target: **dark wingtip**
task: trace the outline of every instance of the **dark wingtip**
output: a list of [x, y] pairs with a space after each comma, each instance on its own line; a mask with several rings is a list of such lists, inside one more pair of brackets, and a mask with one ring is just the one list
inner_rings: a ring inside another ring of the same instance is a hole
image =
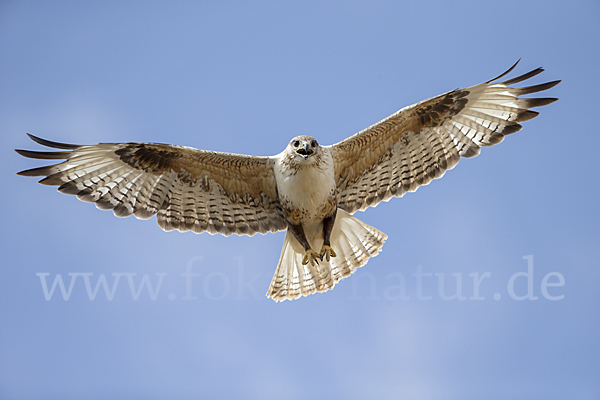
[[518, 83], [531, 78], [543, 72], [545, 70], [544, 69], [540, 67], [538, 68], [533, 70], [529, 72], [514, 78], [501, 82], [500, 83], [506, 86], [507, 86]]
[[77, 145], [62, 143], [46, 140], [38, 137], [28, 133], [27, 134], [30, 138], [32, 140], [42, 145], [53, 148], [72, 150], [73, 150], [78, 148], [82, 146]]
[[519, 58], [510, 68], [501, 74], [490, 80], [485, 83], [490, 83], [499, 79], [510, 73], [519, 63], [521, 60], [521, 58]]
[[22, 176], [34, 177], [41, 176], [47, 176], [49, 171], [48, 169], [53, 166], [52, 165], [50, 166], [38, 167], [36, 168], [24, 170], [17, 173], [17, 175]]
[[547, 82], [547, 83], [530, 86], [526, 87], [516, 88], [514, 89], [519, 96], [544, 91], [552, 88], [557, 85], [561, 82], [560, 80], [556, 80], [556, 81]]
[[555, 102], [559, 100], [558, 98], [531, 98], [533, 99], [525, 98], [521, 99], [527, 101], [527, 107], [530, 108], [540, 107], [543, 106], [548, 105]]
[[544, 89], [548, 89], [553, 87], [557, 85], [563, 81], [561, 80], [557, 80], [555, 81], [548, 82], [546, 85], [548, 86]]
[[71, 152], [47, 152], [33, 151], [27, 150], [15, 149], [15, 152], [22, 156], [27, 158], [38, 159], [66, 159], [70, 157]]

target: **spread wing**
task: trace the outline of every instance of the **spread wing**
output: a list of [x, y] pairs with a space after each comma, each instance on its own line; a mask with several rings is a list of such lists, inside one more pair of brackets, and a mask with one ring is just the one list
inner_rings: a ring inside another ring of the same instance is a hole
[[147, 219], [156, 214], [159, 226], [166, 231], [172, 230], [232, 234], [248, 234], [272, 232], [286, 229], [286, 223], [278, 201], [272, 160], [267, 157], [258, 157], [199, 150], [188, 147], [146, 143], [106, 143], [94, 145], [75, 145], [52, 142], [29, 135], [31, 139], [43, 145], [68, 151], [46, 152], [15, 150], [23, 156], [38, 159], [64, 159], [61, 163], [23, 171], [18, 175], [31, 176], [46, 176], [39, 183], [58, 186], [60, 192], [77, 195], [80, 200], [94, 202], [99, 209], [112, 210], [118, 218], [133, 215], [141, 219]]
[[501, 82], [493, 83], [513, 70], [518, 62], [507, 71], [487, 82], [464, 89], [458, 89], [404, 108], [383, 120], [332, 146], [338, 190], [338, 207], [352, 213], [416, 190], [419, 186], [428, 184], [433, 179], [442, 177], [446, 170], [452, 169], [462, 157], [473, 157], [479, 154], [481, 146], [490, 146], [501, 142], [505, 135], [519, 131], [522, 127], [519, 123], [536, 117], [539, 113], [529, 109], [553, 103], [557, 98], [520, 98], [519, 96], [551, 89], [561, 81], [555, 81], [533, 86], [518, 88], [509, 87], [539, 74], [544, 70], [539, 68], [518, 77]]

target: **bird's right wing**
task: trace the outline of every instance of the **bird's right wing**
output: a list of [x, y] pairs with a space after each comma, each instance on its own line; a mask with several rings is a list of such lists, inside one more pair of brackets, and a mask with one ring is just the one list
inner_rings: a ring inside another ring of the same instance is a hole
[[81, 200], [95, 203], [99, 209], [112, 210], [118, 218], [133, 215], [141, 219], [147, 219], [156, 214], [159, 226], [166, 231], [172, 230], [229, 234], [249, 235], [284, 230], [287, 226], [278, 200], [272, 158], [198, 150], [190, 147], [148, 143], [105, 143], [94, 145], [75, 145], [52, 142], [29, 135], [35, 141], [48, 147], [62, 149], [68, 151], [48, 152], [16, 150], [22, 156], [38, 159], [64, 159], [60, 163], [18, 172], [24, 176], [46, 176], [39, 183], [58, 186], [61, 193], [76, 195]]

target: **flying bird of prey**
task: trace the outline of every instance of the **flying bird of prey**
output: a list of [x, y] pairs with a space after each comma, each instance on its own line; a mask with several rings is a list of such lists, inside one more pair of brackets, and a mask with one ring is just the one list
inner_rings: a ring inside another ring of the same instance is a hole
[[380, 251], [388, 236], [352, 216], [355, 212], [416, 190], [454, 167], [461, 157], [473, 157], [479, 154], [480, 147], [498, 144], [507, 135], [521, 130], [521, 123], [540, 114], [529, 109], [553, 103], [557, 98], [523, 98], [519, 97], [553, 88], [559, 81], [518, 88], [509, 87], [537, 75], [544, 70], [539, 68], [515, 78], [496, 82], [515, 68], [516, 63], [508, 71], [487, 82], [464, 89], [457, 89], [404, 108], [379, 122], [334, 145], [324, 146], [311, 136], [296, 136], [279, 155], [264, 157], [200, 150], [189, 147], [151, 143], [104, 143], [93, 145], [76, 145], [53, 142], [29, 135], [38, 144], [66, 151], [49, 152], [16, 150], [21, 156], [38, 159], [65, 160], [60, 163], [18, 172], [24, 176], [45, 176], [39, 183], [58, 186], [59, 192], [76, 195], [81, 200], [95, 203], [99, 209], [112, 210], [117, 217], [135, 216], [145, 220], [156, 214], [159, 226], [166, 231], [170, 230], [246, 235], [287, 230], [279, 262], [267, 294], [278, 302], [332, 289], [339, 280], [350, 275]]

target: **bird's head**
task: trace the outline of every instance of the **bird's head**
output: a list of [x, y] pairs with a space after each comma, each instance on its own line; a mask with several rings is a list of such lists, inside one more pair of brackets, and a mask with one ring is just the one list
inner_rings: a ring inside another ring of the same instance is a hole
[[297, 157], [302, 159], [306, 161], [311, 158], [320, 153], [321, 149], [316, 139], [309, 136], [304, 135], [295, 137], [291, 140], [288, 146], [289, 151]]

